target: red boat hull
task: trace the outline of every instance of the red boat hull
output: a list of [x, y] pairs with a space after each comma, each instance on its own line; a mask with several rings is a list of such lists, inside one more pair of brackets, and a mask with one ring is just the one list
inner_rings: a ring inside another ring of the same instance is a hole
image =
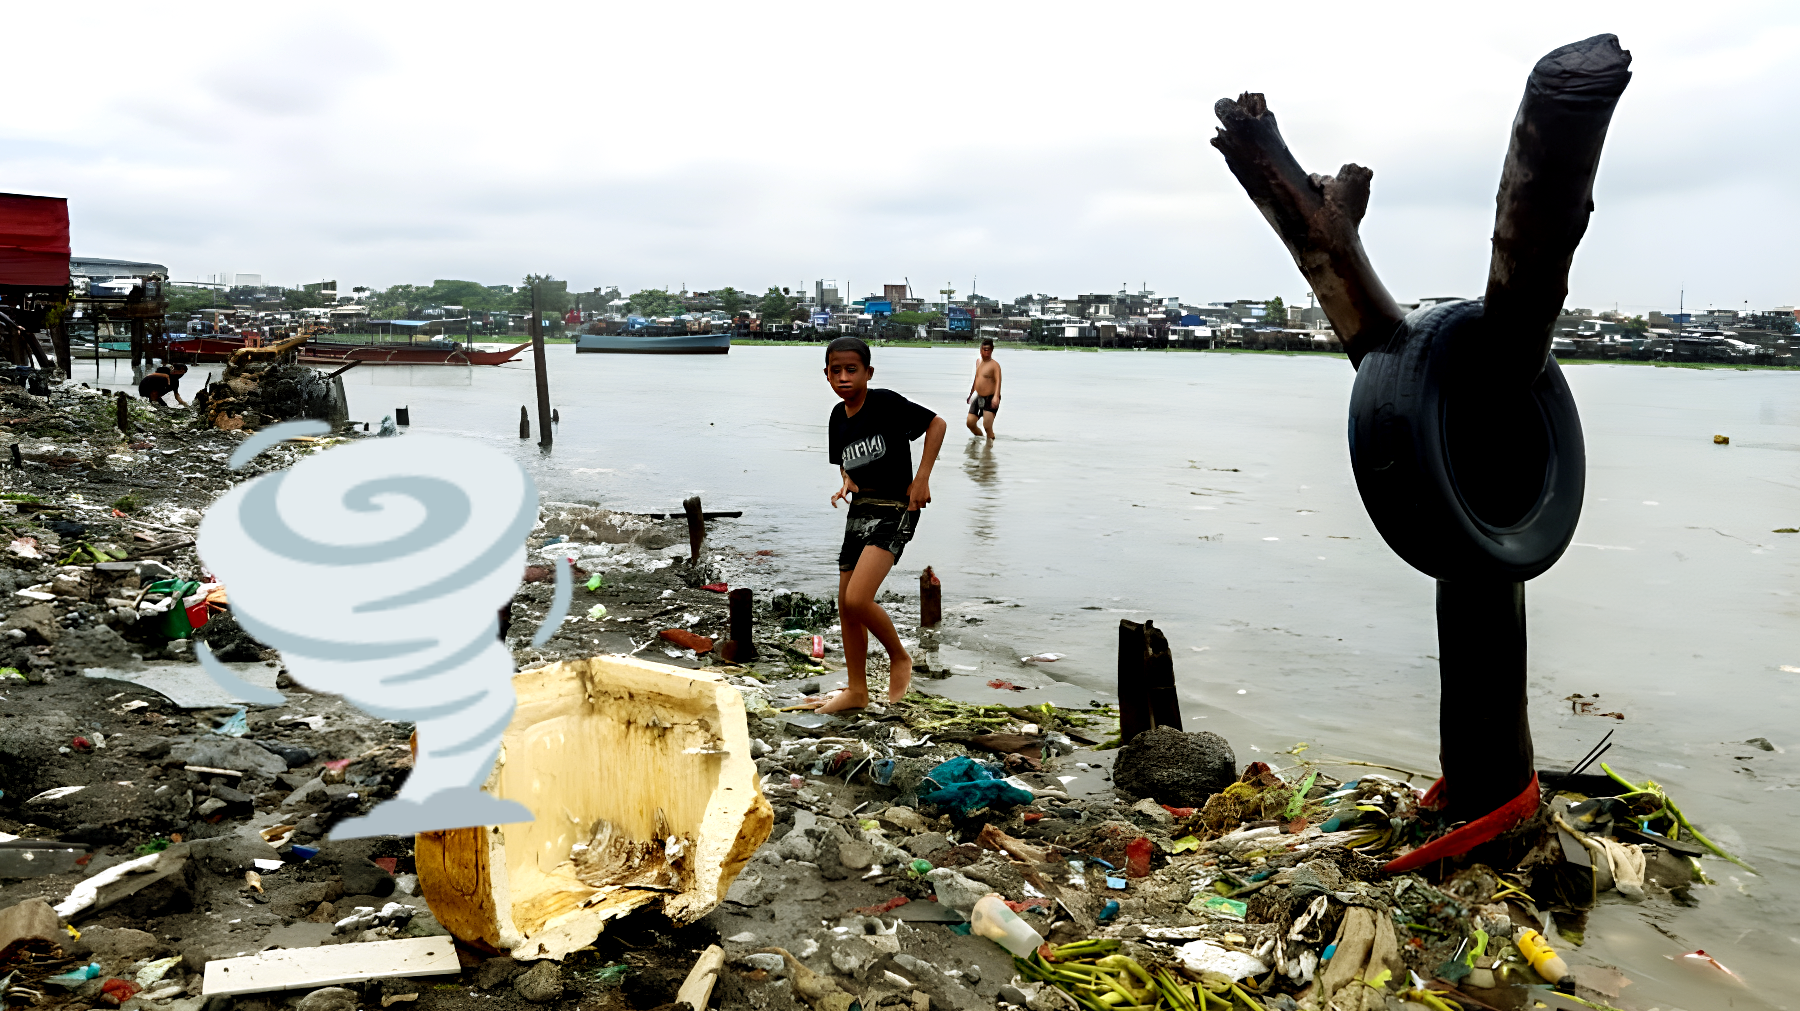
[[298, 361], [319, 364], [347, 364], [353, 361], [369, 365], [497, 365], [510, 361], [530, 347], [529, 343], [522, 343], [504, 351], [450, 350], [411, 345], [357, 345], [310, 342], [299, 349]]

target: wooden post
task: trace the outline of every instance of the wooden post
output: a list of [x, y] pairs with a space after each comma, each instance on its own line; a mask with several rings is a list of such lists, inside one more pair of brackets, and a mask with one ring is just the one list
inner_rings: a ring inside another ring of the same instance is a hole
[[527, 407], [522, 404], [519, 425], [519, 438], [524, 439], [530, 438], [530, 425], [529, 412]]
[[1144, 626], [1146, 641], [1145, 679], [1148, 707], [1152, 726], [1166, 726], [1178, 730], [1183, 729], [1173, 669], [1172, 654], [1165, 636], [1151, 621], [1145, 621]]
[[121, 390], [117, 395], [116, 404], [116, 424], [122, 434], [128, 437], [133, 433], [127, 405], [128, 395]]
[[729, 629], [730, 639], [724, 646], [725, 659], [740, 664], [755, 660], [757, 655], [753, 639], [753, 591], [747, 588], [731, 590], [728, 596], [729, 606]]
[[399, 426], [410, 426], [410, 413], [409, 406], [403, 406], [396, 409], [395, 414], [396, 424]]
[[134, 369], [144, 365], [146, 356], [146, 329], [144, 319], [134, 316], [130, 321], [130, 341], [132, 361]]
[[942, 620], [941, 596], [942, 592], [941, 583], [931, 567], [927, 566], [920, 575], [920, 627], [934, 627], [940, 624]]
[[51, 337], [56, 363], [64, 378], [72, 377], [72, 357], [68, 337], [67, 322], [59, 321], [51, 330]]
[[12, 465], [16, 469], [22, 469], [24, 461], [22, 456], [21, 445], [18, 443], [13, 443], [10, 448], [11, 452]]
[[1152, 726], [1145, 673], [1146, 641], [1144, 626], [1128, 620], [1120, 620], [1117, 666], [1117, 692], [1120, 717], [1120, 744], [1129, 743], [1135, 736]]
[[701, 547], [706, 535], [704, 516], [702, 512], [700, 496], [694, 496], [684, 500], [683, 505], [687, 518], [690, 546], [691, 561], [697, 561], [700, 555]]
[[553, 432], [550, 421], [550, 399], [548, 385], [546, 354], [538, 295], [540, 285], [534, 281], [531, 294], [532, 316], [533, 350], [536, 384], [538, 421], [540, 433], [540, 446], [547, 449], [553, 444]]

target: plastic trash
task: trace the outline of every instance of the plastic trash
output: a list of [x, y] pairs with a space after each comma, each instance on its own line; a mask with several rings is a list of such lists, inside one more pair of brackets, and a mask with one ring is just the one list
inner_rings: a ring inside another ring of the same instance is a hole
[[1116, 900], [1109, 900], [1096, 917], [1096, 921], [1100, 923], [1105, 923], [1117, 916], [1120, 910], [1120, 903]]
[[1044, 941], [1040, 934], [1007, 906], [998, 893], [989, 893], [976, 902], [970, 916], [971, 933], [991, 939], [1014, 955], [1020, 957], [1029, 957]]
[[1189, 909], [1197, 912], [1203, 910], [1223, 915], [1240, 920], [1244, 920], [1247, 913], [1247, 903], [1215, 895], [1190, 903]]
[[932, 870], [933, 866], [929, 861], [922, 858], [915, 858], [908, 864], [908, 868], [911, 873], [916, 876], [922, 876]]
[[593, 573], [585, 585], [590, 592], [597, 591], [605, 586], [604, 580], [601, 574]]
[[878, 785], [886, 786], [890, 785], [896, 765], [896, 760], [891, 758], [874, 761], [871, 766], [871, 776]]
[[213, 728], [212, 732], [226, 736], [241, 737], [248, 731], [246, 709], [241, 707], [219, 727]]
[[994, 778], [991, 771], [966, 756], [960, 756], [934, 767], [926, 778], [941, 788], [920, 796], [920, 802], [948, 809], [959, 816], [966, 816], [973, 811], [989, 807], [1029, 804], [1035, 799], [1031, 793]]
[[1065, 657], [1065, 654], [1047, 652], [1019, 658], [1021, 662], [1054, 662]]
[[1105, 879], [1107, 887], [1113, 890], [1125, 890], [1127, 886], [1126, 878], [1120, 877], [1107, 876]]
[[1538, 931], [1527, 929], [1520, 932], [1513, 940], [1521, 953], [1542, 978], [1549, 982], [1555, 983], [1570, 975], [1566, 961], [1562, 960]]
[[112, 978], [105, 981], [101, 989], [103, 1000], [116, 1006], [122, 1004], [140, 992], [142, 988], [137, 984], [131, 981], [117, 978]]
[[99, 962], [93, 962], [89, 964], [58, 975], [46, 978], [43, 982], [72, 989], [80, 987], [83, 983], [96, 978], [101, 974], [101, 968]]
[[1150, 860], [1154, 846], [1147, 837], [1139, 837], [1127, 844], [1126, 851], [1127, 856], [1126, 873], [1128, 877], [1147, 877], [1150, 872]]
[[608, 612], [604, 604], [596, 604], [591, 607], [587, 613], [587, 617], [591, 620], [600, 620], [604, 618]]
[[821, 659], [825, 656], [824, 647], [823, 635], [816, 634], [812, 636], [812, 643], [810, 656], [815, 659]]

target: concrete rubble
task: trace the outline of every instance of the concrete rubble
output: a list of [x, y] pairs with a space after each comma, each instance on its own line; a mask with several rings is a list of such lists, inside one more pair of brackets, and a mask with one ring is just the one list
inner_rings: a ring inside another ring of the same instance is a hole
[[[678, 927], [654, 901], [607, 923], [596, 939], [559, 959], [524, 960], [470, 937], [452, 938], [422, 896], [413, 838], [325, 841], [330, 826], [392, 796], [410, 771], [409, 725], [382, 721], [290, 681], [279, 659], [230, 621], [228, 586], [200, 634], [246, 677], [282, 691], [281, 706], [241, 705], [193, 674], [190, 643], [172, 638], [146, 587], [162, 578], [208, 581], [190, 546], [202, 509], [226, 487], [330, 443], [287, 443], [234, 474], [223, 463], [245, 434], [196, 425], [189, 415], [131, 407], [134, 432], [119, 436], [111, 397], [73, 386], [40, 398], [0, 386], [0, 412], [25, 464], [0, 473], [0, 517], [10, 543], [0, 573], [0, 844], [82, 849], [78, 867], [0, 880], [0, 974], [9, 1004], [153, 1011], [491, 1007], [669, 1008], [682, 995], [721, 1007], [769, 1009], [1095, 1007], [1056, 983], [1058, 962], [1120, 973], [1125, 994], [1145, 1006], [1357, 1007], [1518, 1006], [1519, 985], [1544, 983], [1520, 954], [1535, 930], [1565, 952], [1603, 892], [1671, 906], [1696, 901], [1692, 834], [1663, 845], [1626, 842], [1562, 794], [1535, 817], [1466, 857], [1395, 875], [1382, 864], [1438, 832], [1409, 782], [1293, 754], [1287, 768], [1240, 764], [1223, 737], [1157, 728], [1119, 749], [1117, 710], [1026, 662], [1002, 689], [934, 662], [936, 643], [980, 619], [963, 606], [938, 630], [920, 630], [917, 597], [884, 597], [919, 660], [914, 693], [898, 704], [827, 717], [802, 709], [843, 671], [832, 603], [792, 593], [756, 593], [755, 660], [734, 665], [660, 635], [675, 628], [722, 644], [729, 636], [725, 585], [772, 586], [769, 554], [713, 544], [690, 564], [685, 525], [573, 503], [545, 503], [505, 634], [523, 672], [600, 655], [630, 655], [721, 679], [743, 697], [748, 747], [774, 826], [714, 908]], [[1020, 960], [966, 922], [991, 893], [1051, 946]], [[277, 988], [248, 992], [218, 983], [226, 967], [332, 948]], [[529, 644], [551, 600], [556, 559], [575, 565], [575, 607], [543, 648]], [[443, 939], [406, 957], [459, 960], [428, 971], [371, 947], [409, 939]], [[1574, 973], [1563, 987], [1600, 1007], [1610, 998]], [[1131, 982], [1127, 961], [1174, 988]]]

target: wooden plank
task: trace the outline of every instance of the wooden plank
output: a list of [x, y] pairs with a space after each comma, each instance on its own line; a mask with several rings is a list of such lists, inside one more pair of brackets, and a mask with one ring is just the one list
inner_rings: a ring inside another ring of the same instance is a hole
[[438, 936], [293, 949], [275, 949], [252, 956], [212, 960], [205, 964], [203, 991], [204, 996], [230, 995], [313, 988], [380, 978], [453, 975], [461, 971], [452, 937]]

